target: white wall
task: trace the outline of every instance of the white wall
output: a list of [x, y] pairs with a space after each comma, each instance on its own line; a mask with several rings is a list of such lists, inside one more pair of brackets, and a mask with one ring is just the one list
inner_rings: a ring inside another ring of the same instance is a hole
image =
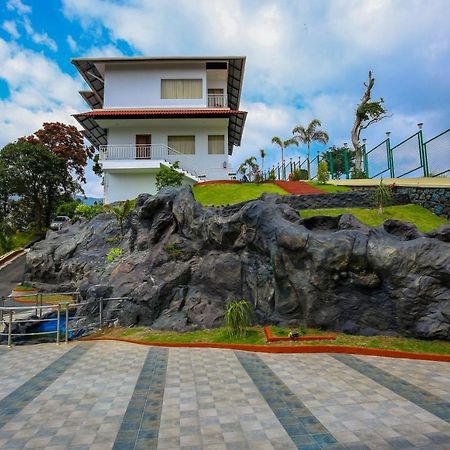
[[[112, 203], [129, 199], [135, 199], [140, 193], [147, 193], [153, 195], [157, 194], [156, 179], [156, 175], [157, 171], [142, 171], [125, 170], [121, 171], [105, 171], [104, 188], [104, 200], [105, 204]], [[193, 185], [195, 183], [191, 179], [184, 177], [182, 183], [183, 184]]]
[[[197, 176], [206, 175], [208, 180], [221, 179], [228, 179], [229, 168], [224, 168], [224, 163], [228, 163], [228, 119], [222, 118], [220, 119], [163, 119], [157, 120], [135, 119], [115, 121], [111, 120], [98, 121], [100, 126], [108, 129], [108, 145], [135, 145], [135, 134], [152, 134], [152, 144], [161, 144], [168, 145], [168, 135], [195, 135], [195, 155], [186, 155], [180, 156], [180, 166]], [[208, 135], [224, 135], [224, 155], [208, 155]]]
[[[125, 107], [129, 108], [174, 107], [205, 107], [207, 87], [206, 78], [206, 68], [205, 63], [194, 63], [176, 63], [154, 64], [137, 63], [124, 65], [106, 65], [105, 75], [104, 108], [116, 108]], [[185, 79], [202, 79], [203, 94], [201, 99], [161, 99], [161, 79]]]

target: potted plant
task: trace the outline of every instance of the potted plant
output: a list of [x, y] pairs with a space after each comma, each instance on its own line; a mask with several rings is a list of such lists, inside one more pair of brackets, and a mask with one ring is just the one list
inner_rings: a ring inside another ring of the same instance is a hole
[[25, 282], [23, 282], [15, 286], [12, 290], [11, 295], [14, 300], [24, 300], [33, 301], [31, 297], [27, 297], [30, 295], [39, 293], [38, 292], [38, 290], [29, 284]]

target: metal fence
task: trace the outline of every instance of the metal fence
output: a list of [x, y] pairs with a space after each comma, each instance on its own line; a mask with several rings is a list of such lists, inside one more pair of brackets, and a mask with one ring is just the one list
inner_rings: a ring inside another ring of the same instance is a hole
[[[1, 298], [0, 315], [0, 325], [1, 329], [0, 336], [7, 336], [7, 343], [8, 347], [12, 347], [15, 338], [25, 339], [42, 336], [54, 336], [56, 344], [60, 344], [61, 340], [68, 344], [69, 339], [76, 338], [78, 333], [85, 328], [79, 326], [76, 322], [84, 317], [75, 314], [81, 306], [93, 306], [95, 311], [98, 304], [98, 329], [101, 330], [104, 324], [110, 323], [117, 319], [113, 318], [105, 320], [104, 315], [104, 308], [105, 302], [129, 300], [129, 297], [119, 297], [99, 298], [98, 303], [86, 302], [79, 302], [80, 296], [78, 292], [72, 292], [70, 293], [53, 293], [47, 295], [72, 295], [72, 301], [66, 301], [50, 304], [42, 304], [42, 293], [34, 294], [24, 294], [19, 297], [34, 297], [37, 299], [32, 304], [25, 306], [4, 306], [5, 298]], [[48, 324], [40, 331], [33, 331], [21, 332], [19, 327], [14, 326], [24, 324], [39, 326], [39, 324]], [[14, 327], [18, 330], [13, 332]]]

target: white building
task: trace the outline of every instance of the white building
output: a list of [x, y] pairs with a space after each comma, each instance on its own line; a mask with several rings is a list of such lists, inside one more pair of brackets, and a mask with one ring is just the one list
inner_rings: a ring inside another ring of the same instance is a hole
[[160, 167], [178, 161], [186, 183], [193, 184], [198, 181], [228, 179], [231, 170], [228, 159], [233, 150], [233, 146], [239, 146], [247, 113], [239, 110], [239, 106], [245, 61], [245, 57], [138, 57], [134, 58], [79, 58], [72, 61], [88, 84], [91, 90], [79, 92], [92, 111], [73, 115], [83, 128], [85, 137], [100, 151], [100, 161], [104, 174], [104, 202], [108, 203], [133, 198], [144, 192], [152, 194], [156, 193], [155, 177]]

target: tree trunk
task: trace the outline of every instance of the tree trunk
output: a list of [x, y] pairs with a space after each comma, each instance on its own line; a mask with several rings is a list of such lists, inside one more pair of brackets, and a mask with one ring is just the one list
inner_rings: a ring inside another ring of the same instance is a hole
[[310, 143], [309, 141], [307, 145], [308, 151], [307, 164], [308, 180], [312, 179], [311, 178], [310, 167]]

